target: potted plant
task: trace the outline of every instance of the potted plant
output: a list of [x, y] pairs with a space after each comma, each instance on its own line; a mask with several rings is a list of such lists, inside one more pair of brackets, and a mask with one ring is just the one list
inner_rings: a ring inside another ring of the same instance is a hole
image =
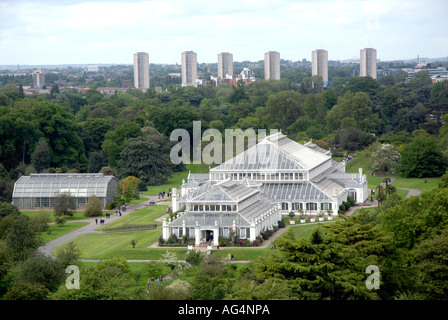
[[325, 221], [324, 220], [324, 216], [323, 218], [324, 214], [321, 210], [318, 214], [318, 220], [321, 222]]
[[295, 224], [295, 223], [294, 219], [295, 215], [293, 211], [290, 211], [289, 214], [288, 213], [290, 219], [289, 220], [290, 224]]
[[300, 212], [300, 223], [302, 223], [302, 224], [306, 222], [305, 217], [305, 215], [302, 210], [298, 211]]

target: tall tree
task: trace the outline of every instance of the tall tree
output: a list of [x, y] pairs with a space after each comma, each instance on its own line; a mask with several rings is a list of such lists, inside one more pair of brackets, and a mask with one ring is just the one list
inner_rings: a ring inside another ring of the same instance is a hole
[[416, 177], [418, 178], [440, 176], [445, 172], [447, 165], [446, 161], [436, 140], [433, 136], [426, 135], [414, 137], [413, 141], [405, 145], [402, 152], [402, 156], [400, 164], [399, 171], [404, 177]]
[[41, 139], [37, 144], [31, 157], [31, 163], [38, 172], [40, 172], [45, 169], [49, 167], [51, 163], [51, 153], [47, 142], [45, 139]]

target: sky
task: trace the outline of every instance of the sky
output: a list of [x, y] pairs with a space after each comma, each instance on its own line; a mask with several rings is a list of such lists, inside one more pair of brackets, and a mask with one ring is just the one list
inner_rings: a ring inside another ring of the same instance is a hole
[[182, 51], [196, 51], [198, 63], [216, 63], [219, 52], [232, 52], [234, 61], [263, 61], [266, 51], [279, 51], [281, 59], [296, 61], [304, 59], [311, 60], [311, 52], [316, 49], [327, 49], [329, 60], [340, 60], [358, 58], [360, 50], [367, 47], [377, 48], [378, 60], [397, 60], [421, 57], [435, 58], [448, 56], [448, 0], [313, 0], [179, 0], [129, 1], [99, 0], [95, 1], [73, 0], [52, 1], [48, 0], [0, 0], [0, 65], [91, 64], [133, 64], [133, 53], [143, 51], [149, 54], [150, 63], [165, 64], [180, 64]]

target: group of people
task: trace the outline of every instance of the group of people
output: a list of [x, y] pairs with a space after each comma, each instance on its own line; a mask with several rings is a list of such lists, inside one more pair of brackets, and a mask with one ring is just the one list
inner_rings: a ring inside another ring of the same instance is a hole
[[153, 283], [156, 282], [158, 284], [163, 281], [163, 279], [161, 275], [158, 277], [156, 276], [155, 278], [154, 276], [150, 279], [152, 280], [148, 279], [147, 284], [149, 290], [151, 282]]
[[165, 191], [162, 192], [162, 191], [158, 193], [158, 200], [160, 201], [161, 199], [165, 199], [165, 195], [168, 198], [170, 198], [172, 195], [171, 187], [168, 192], [169, 193], [165, 193]]
[[[104, 219], [100, 219], [99, 221], [102, 226], [105, 222], [105, 220]], [[97, 225], [98, 223], [98, 219], [96, 217], [95, 221]]]

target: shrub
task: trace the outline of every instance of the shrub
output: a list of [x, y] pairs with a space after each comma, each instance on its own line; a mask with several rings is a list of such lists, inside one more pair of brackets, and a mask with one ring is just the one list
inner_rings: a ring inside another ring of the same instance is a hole
[[281, 221], [278, 221], [278, 228], [284, 228], [285, 226], [285, 224], [283, 220], [279, 220]]
[[177, 243], [177, 236], [175, 234], [171, 234], [167, 240], [167, 243], [170, 244]]
[[84, 212], [84, 216], [89, 217], [101, 216], [102, 214], [102, 208], [101, 203], [97, 196], [95, 195], [91, 195], [88, 200], [88, 202], [85, 208]]
[[200, 263], [204, 257], [203, 256], [200, 251], [196, 250], [192, 250], [188, 252], [185, 259], [187, 263], [191, 264], [192, 265], [196, 265]]

